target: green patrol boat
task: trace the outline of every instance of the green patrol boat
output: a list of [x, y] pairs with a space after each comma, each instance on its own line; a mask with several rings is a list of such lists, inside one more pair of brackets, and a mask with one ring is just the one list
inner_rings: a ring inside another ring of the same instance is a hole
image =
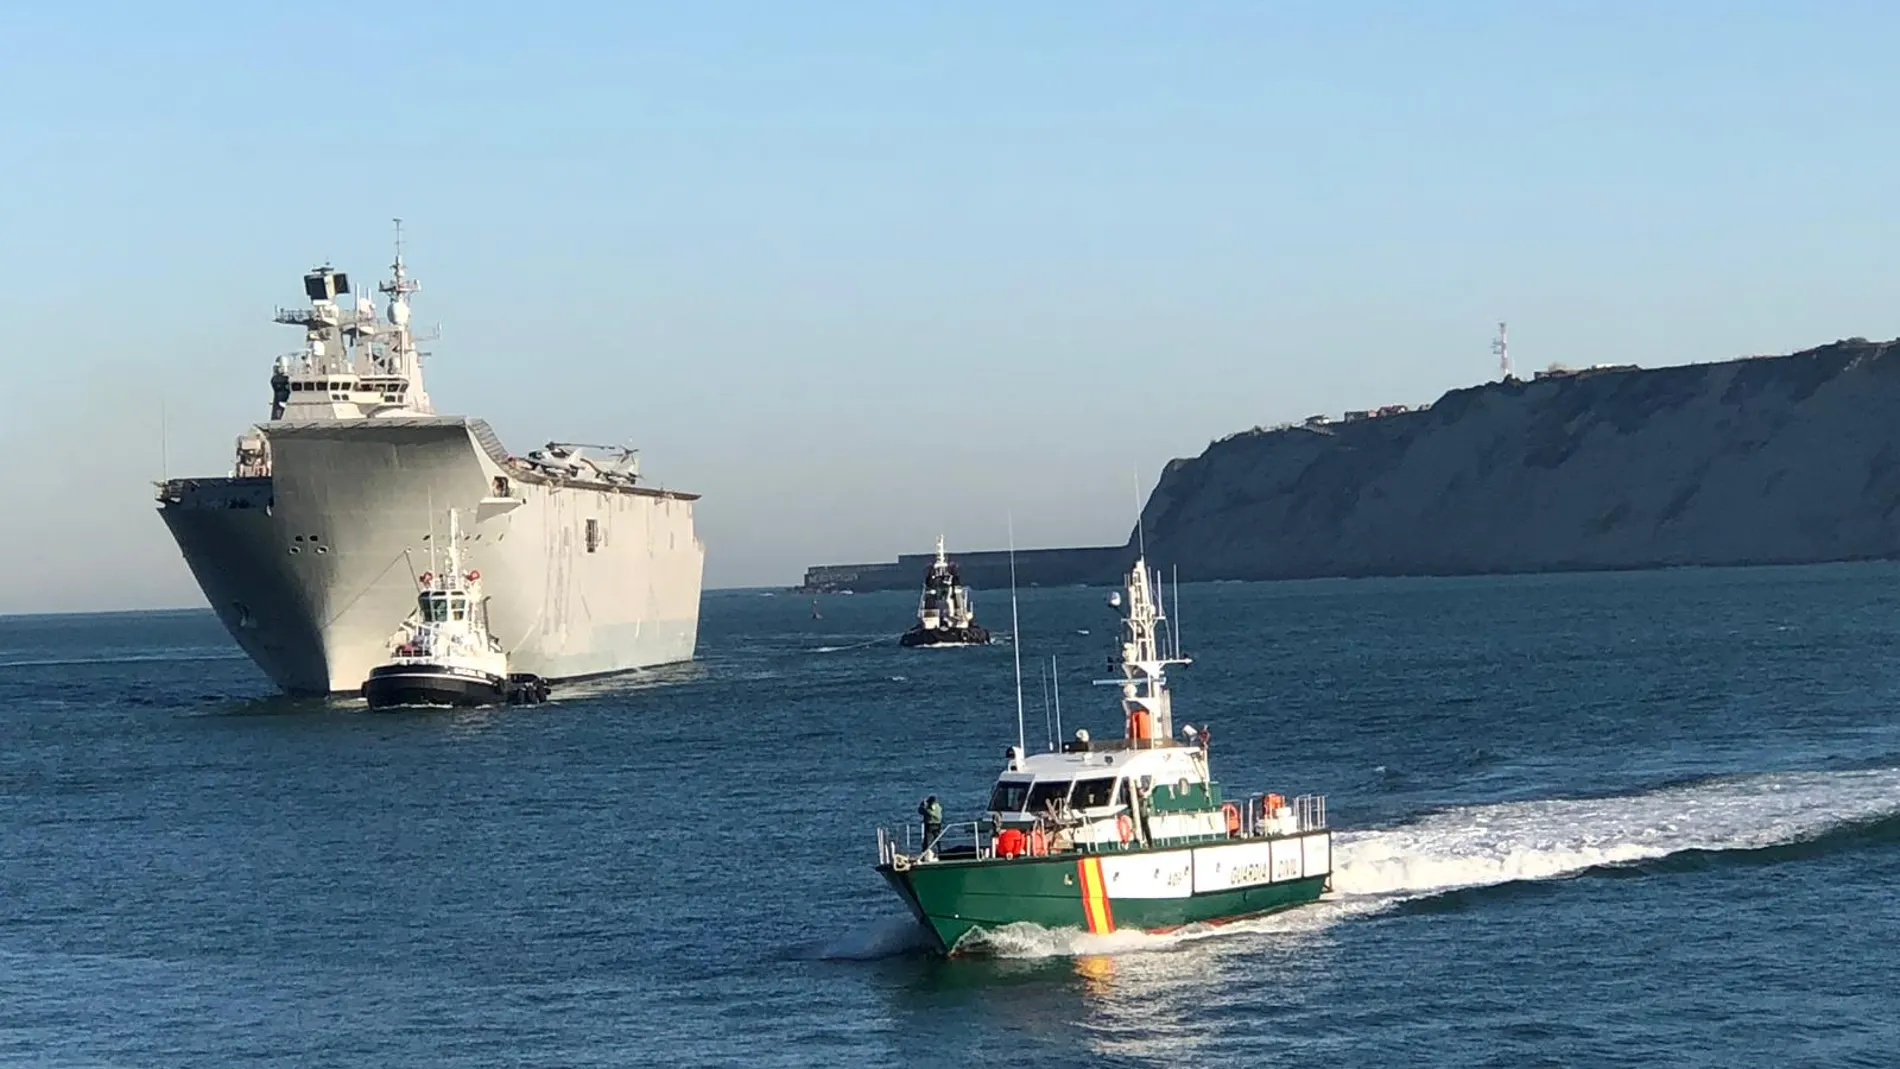
[[1156, 597], [1159, 581], [1138, 558], [1126, 579], [1124, 592], [1109, 597], [1123, 617], [1118, 679], [1102, 681], [1120, 687], [1125, 736], [1115, 741], [1093, 741], [1085, 730], [1050, 752], [1029, 754], [1015, 744], [989, 798], [987, 818], [948, 825], [878, 829], [878, 870], [921, 922], [937, 951], [950, 956], [970, 947], [972, 934], [1020, 923], [1099, 934], [1129, 929], [1160, 931], [1256, 916], [1315, 901], [1330, 885], [1331, 842], [1323, 796], [1259, 793], [1231, 800], [1208, 772], [1208, 731], [1188, 725], [1175, 735], [1165, 671], [1190, 662], [1161, 640], [1166, 617]]

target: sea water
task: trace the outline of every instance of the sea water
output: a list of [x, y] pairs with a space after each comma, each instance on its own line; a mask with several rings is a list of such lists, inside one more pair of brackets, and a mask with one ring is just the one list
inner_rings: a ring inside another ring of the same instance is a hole
[[[1208, 726], [1216, 775], [1234, 792], [1325, 793], [1336, 838], [1334, 890], [1319, 904], [1267, 918], [1158, 936], [1014, 928], [993, 934], [986, 957], [940, 962], [920, 952], [915, 925], [874, 872], [874, 825], [906, 819], [926, 793], [971, 816], [1019, 731], [1011, 649], [901, 650], [913, 598], [902, 592], [821, 599], [749, 591], [707, 594], [697, 663], [560, 689], [543, 707], [370, 713], [359, 702], [279, 698], [206, 612], [0, 619], [0, 1062], [30, 1066], [1178, 1066], [1900, 1065], [1900, 667], [1900, 568], [1851, 567], [1182, 586], [1179, 617], [1191, 666], [1175, 671], [1177, 722]], [[1023, 738], [1047, 746], [1057, 714], [1042, 682], [1053, 657], [1063, 731], [1119, 732], [1114, 690], [1099, 687], [1117, 625], [1100, 589], [1022, 591]], [[1006, 632], [1007, 592], [979, 591], [979, 621]]]

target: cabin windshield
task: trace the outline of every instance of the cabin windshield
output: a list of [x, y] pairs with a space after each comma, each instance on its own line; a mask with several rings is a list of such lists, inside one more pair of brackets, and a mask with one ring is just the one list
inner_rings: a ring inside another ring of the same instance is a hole
[[1112, 777], [1080, 780], [1076, 781], [1074, 793], [1070, 800], [1070, 805], [1074, 808], [1094, 808], [1108, 806], [1117, 802], [1119, 793], [1121, 800], [1125, 800], [1125, 790], [1117, 792], [1117, 785], [1122, 782]]
[[438, 593], [427, 593], [421, 597], [421, 606], [423, 621], [431, 623], [439, 623], [448, 620], [448, 600], [445, 594]]
[[1026, 809], [1033, 812], [1040, 812], [1046, 808], [1053, 807], [1060, 809], [1067, 798], [1072, 785], [1071, 781], [1041, 781], [1034, 784], [1027, 798]]
[[467, 619], [467, 599], [463, 597], [456, 597], [451, 600], [452, 612], [452, 620], [461, 621]]
[[994, 788], [988, 807], [988, 811], [1002, 813], [1016, 813], [1022, 811], [1029, 792], [1030, 783], [1026, 781], [999, 781]]

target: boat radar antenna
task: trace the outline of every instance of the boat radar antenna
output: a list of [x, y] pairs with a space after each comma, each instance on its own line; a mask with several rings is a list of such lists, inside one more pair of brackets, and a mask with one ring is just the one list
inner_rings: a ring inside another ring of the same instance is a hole
[[1492, 344], [1492, 351], [1498, 357], [1501, 379], [1508, 381], [1513, 377], [1509, 354], [1508, 344], [1507, 325], [1501, 320], [1498, 324], [1498, 333]]

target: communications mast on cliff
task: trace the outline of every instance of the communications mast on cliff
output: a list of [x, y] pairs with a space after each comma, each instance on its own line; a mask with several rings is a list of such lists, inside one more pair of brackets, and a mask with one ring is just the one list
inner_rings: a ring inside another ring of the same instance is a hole
[[1508, 347], [1508, 339], [1506, 323], [1499, 321], [1497, 335], [1492, 344], [1492, 351], [1498, 357], [1501, 376], [1501, 380], [1508, 381], [1513, 378]]

